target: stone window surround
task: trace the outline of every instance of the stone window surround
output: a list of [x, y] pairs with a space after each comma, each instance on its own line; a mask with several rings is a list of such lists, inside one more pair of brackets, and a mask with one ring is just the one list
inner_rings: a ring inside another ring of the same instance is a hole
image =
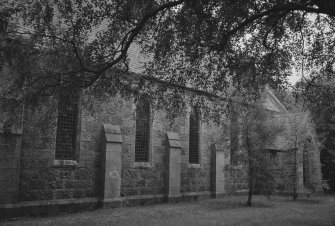
[[[198, 128], [199, 129], [198, 136], [199, 136], [198, 139], [199, 144], [198, 145], [199, 148], [198, 153], [199, 162], [197, 164], [193, 163], [189, 163], [189, 132], [188, 130], [187, 138], [187, 142], [188, 146], [187, 151], [188, 149], [187, 158], [188, 168], [202, 168], [203, 152], [203, 137], [202, 128], [203, 130], [202, 115], [200, 110], [199, 114], [199, 118], [198, 123], [199, 123]], [[190, 109], [186, 119], [188, 127], [189, 129], [191, 107]]]
[[[77, 124], [76, 141], [75, 154], [75, 158], [73, 161], [72, 159], [70, 160], [56, 159], [55, 156], [56, 148], [56, 144], [55, 142], [54, 153], [53, 167], [79, 167], [80, 151], [81, 137], [81, 133], [82, 113], [82, 99], [79, 91], [78, 106], [78, 113]], [[57, 116], [56, 120], [58, 119], [58, 117]], [[56, 121], [56, 125], [57, 125], [57, 121]], [[57, 134], [54, 135], [57, 136]]]
[[136, 126], [136, 104], [137, 103], [133, 102], [132, 107], [133, 114], [134, 128], [133, 126], [134, 132], [134, 137], [131, 149], [132, 154], [131, 157], [132, 167], [135, 168], [151, 168], [155, 166], [152, 164], [153, 146], [153, 141], [152, 143], [153, 137], [153, 127], [154, 117], [153, 110], [150, 106], [150, 111], [149, 130], [149, 158], [148, 162], [135, 162], [135, 152]]
[[79, 165], [77, 160], [60, 160], [54, 159], [53, 164], [54, 167], [71, 167], [69, 166], [77, 167]]
[[312, 164], [311, 163], [312, 159], [310, 157], [310, 153], [308, 149], [308, 145], [312, 143], [313, 143], [314, 146], [314, 140], [312, 135], [310, 134], [308, 134], [305, 140], [305, 145], [303, 146], [302, 155], [302, 159], [303, 177], [302, 175], [303, 181], [303, 185], [305, 186], [309, 184], [310, 184], [310, 178], [311, 172], [310, 165], [314, 165]]
[[[229, 164], [234, 167], [240, 164], [238, 157], [240, 153], [240, 143], [242, 134], [241, 133], [239, 126], [239, 119], [238, 114], [234, 108], [234, 105], [232, 108], [232, 114], [230, 117], [230, 133], [229, 137], [230, 153], [230, 160]], [[233, 139], [234, 137], [234, 141]]]

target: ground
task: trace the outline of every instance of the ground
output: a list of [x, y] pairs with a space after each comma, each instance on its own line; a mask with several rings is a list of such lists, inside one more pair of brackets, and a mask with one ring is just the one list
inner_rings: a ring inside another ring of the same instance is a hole
[[335, 225], [335, 196], [327, 196], [307, 198], [301, 199], [297, 201], [293, 201], [289, 198], [281, 197], [274, 197], [254, 196], [254, 207], [246, 207], [244, 204], [246, 200], [245, 196], [226, 197], [221, 199], [200, 200], [202, 201], [151, 205], [149, 206], [132, 207], [111, 209], [101, 209], [87, 212], [62, 214], [57, 216], [24, 218], [14, 219], [0, 222], [0, 225], [79, 225], [165, 225], [261, 225], [302, 225], [306, 226], [311, 225]]

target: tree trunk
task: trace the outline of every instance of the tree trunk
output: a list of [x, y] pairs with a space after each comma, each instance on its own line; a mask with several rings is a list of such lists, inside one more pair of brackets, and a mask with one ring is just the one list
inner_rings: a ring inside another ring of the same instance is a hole
[[246, 205], [248, 206], [252, 206], [252, 196], [253, 194], [252, 187], [249, 187], [248, 198]]
[[293, 178], [294, 176], [293, 189], [293, 200], [296, 200], [297, 198], [297, 148], [294, 148], [294, 174]]
[[249, 175], [248, 180], [249, 178], [248, 187], [249, 191], [248, 192], [248, 199], [246, 205], [248, 206], [252, 206], [252, 202], [253, 188], [253, 159], [252, 152], [249, 141], [249, 138], [247, 138], [248, 152], [248, 157]]

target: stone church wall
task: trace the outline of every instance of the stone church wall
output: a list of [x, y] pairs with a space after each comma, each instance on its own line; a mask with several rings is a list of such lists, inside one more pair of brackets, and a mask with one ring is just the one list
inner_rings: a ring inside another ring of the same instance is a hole
[[[49, 200], [54, 199], [64, 199], [88, 197], [95, 197], [99, 195], [101, 160], [101, 144], [99, 135], [100, 131], [90, 123], [91, 119], [89, 115], [83, 109], [82, 114], [82, 128], [80, 142], [80, 148], [77, 162], [58, 164], [55, 160], [56, 128], [56, 118], [57, 114], [54, 101], [50, 101], [49, 105], [38, 108], [36, 111], [27, 110], [24, 118], [23, 127], [20, 174], [19, 201]], [[41, 118], [46, 120], [40, 121]]]
[[[65, 163], [58, 166], [55, 161], [56, 117], [55, 101], [50, 101], [49, 106], [43, 106], [34, 111], [27, 110], [23, 126], [19, 195], [19, 201], [26, 201], [79, 198], [90, 197], [99, 197], [101, 190], [101, 162], [102, 150], [101, 146], [102, 140], [101, 128], [103, 123], [119, 125], [123, 139], [122, 150], [122, 172], [121, 197], [137, 195], [146, 195], [165, 194], [165, 162], [167, 147], [166, 131], [172, 131], [178, 133], [181, 139], [181, 193], [196, 192], [211, 192], [211, 147], [214, 135], [219, 140], [218, 134], [222, 135], [219, 127], [202, 123], [201, 134], [201, 153], [200, 164], [188, 164], [188, 140], [189, 116], [181, 117], [172, 122], [165, 120], [165, 112], [154, 112], [152, 121], [150, 159], [149, 163], [137, 165], [134, 161], [135, 131], [135, 105], [133, 100], [126, 100], [119, 98], [111, 98], [104, 101], [95, 101], [93, 105], [86, 106], [82, 105], [81, 116], [81, 128], [77, 163]], [[46, 117], [44, 121], [40, 122], [42, 117]]]
[[[149, 162], [135, 162], [136, 106], [134, 100], [117, 97], [112, 97], [100, 100], [87, 96], [82, 96], [80, 105], [77, 146], [77, 156], [75, 160], [55, 160], [57, 120], [57, 101], [50, 99], [48, 103], [34, 110], [30, 109], [25, 110], [20, 142], [17, 146], [17, 153], [21, 153], [15, 158], [19, 161], [18, 178], [15, 182], [19, 184], [16, 191], [18, 195], [17, 200], [11, 200], [12, 203], [49, 201], [56, 202], [89, 202], [98, 203], [105, 200], [102, 196], [106, 187], [106, 176], [110, 176], [104, 168], [106, 157], [106, 143], [103, 125], [112, 125], [117, 127], [122, 138], [119, 142], [120, 146], [120, 185], [117, 191], [116, 200], [123, 200], [151, 198], [163, 201], [170, 197], [175, 198], [192, 197], [197, 196], [216, 197], [225, 193], [246, 192], [248, 187], [248, 175], [247, 164], [231, 164], [230, 120], [219, 126], [213, 123], [202, 120], [200, 124], [200, 155], [199, 164], [189, 164], [189, 129], [190, 117], [188, 113], [171, 121], [166, 118], [167, 112], [157, 111], [151, 111], [150, 149]], [[283, 152], [276, 155], [274, 160], [277, 164], [275, 171], [280, 176], [280, 169], [285, 168], [283, 164], [288, 155]], [[314, 167], [310, 172], [321, 178], [318, 167], [318, 153], [311, 151]], [[278, 188], [285, 190], [292, 189], [287, 184], [292, 184], [290, 180], [280, 179], [276, 182]], [[172, 153], [171, 139], [177, 141], [175, 153]], [[172, 173], [181, 177], [176, 181], [170, 181]], [[180, 157], [180, 163], [172, 162]], [[239, 152], [244, 152], [239, 144]], [[170, 139], [167, 132], [172, 132]], [[302, 171], [302, 165], [297, 168]]]

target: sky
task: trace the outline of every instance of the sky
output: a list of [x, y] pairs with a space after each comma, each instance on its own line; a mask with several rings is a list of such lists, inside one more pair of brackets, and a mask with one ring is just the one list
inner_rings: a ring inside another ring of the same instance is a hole
[[292, 85], [295, 85], [301, 78], [301, 74], [296, 71], [293, 69], [292, 70], [292, 75], [288, 78], [288, 82]]

